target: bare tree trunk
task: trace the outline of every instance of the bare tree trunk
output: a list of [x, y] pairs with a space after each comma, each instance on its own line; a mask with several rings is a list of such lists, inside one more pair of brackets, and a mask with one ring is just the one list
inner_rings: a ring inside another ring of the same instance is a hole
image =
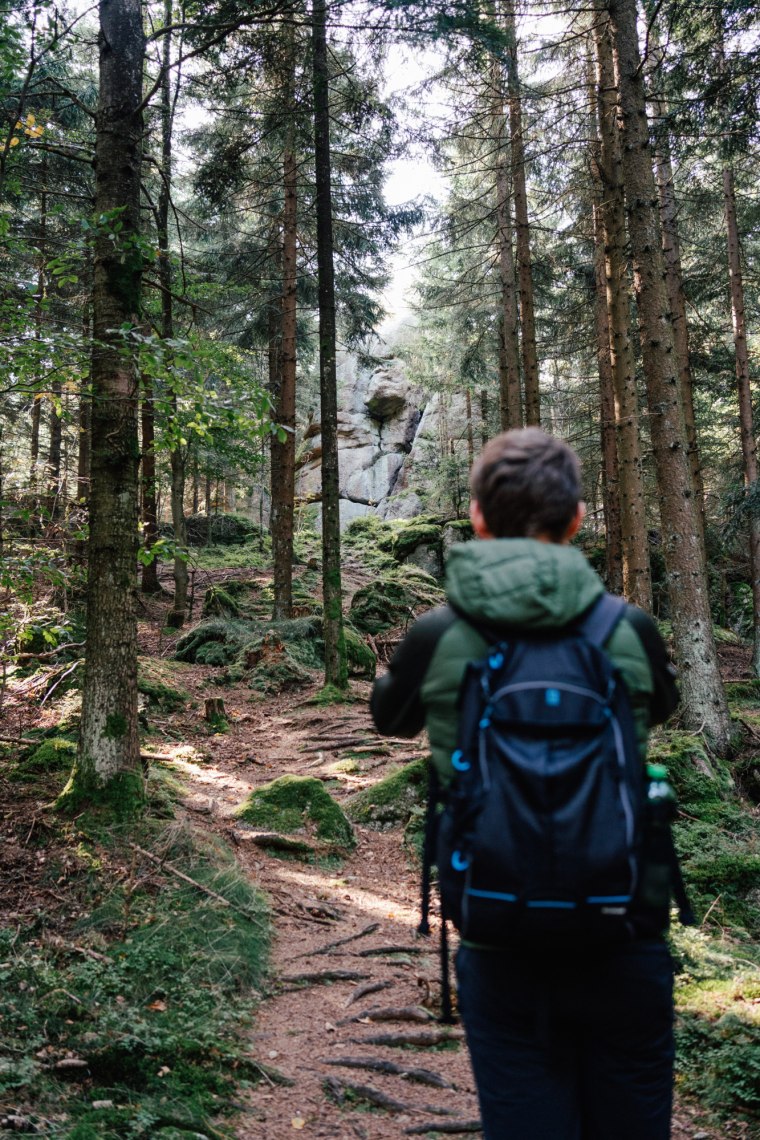
[[72, 808], [83, 801], [107, 801], [122, 815], [134, 809], [143, 796], [137, 717], [136, 571], [138, 486], [137, 379], [134, 362], [124, 353], [123, 337], [116, 331], [139, 320], [142, 253], [134, 238], [139, 232], [140, 176], [143, 124], [141, 108], [144, 43], [140, 0], [100, 0], [100, 84], [96, 121], [95, 214], [104, 219], [120, 218], [121, 238], [112, 242], [110, 227], [103, 226], [95, 245], [93, 302], [94, 340], [92, 363], [92, 456], [86, 658], [79, 746], [75, 768], [60, 801]]
[[[89, 499], [90, 477], [90, 463], [91, 405], [91, 394], [87, 387], [80, 389], [79, 402], [78, 427], [77, 495], [77, 501], [80, 506], [87, 506]], [[87, 300], [84, 306], [82, 318], [82, 334], [85, 345], [89, 345], [91, 341], [91, 299]]]
[[623, 568], [622, 537], [613, 373], [610, 343], [610, 329], [606, 287], [606, 264], [601, 202], [602, 188], [597, 181], [593, 211], [595, 290], [594, 303], [598, 366], [599, 371], [603, 490], [603, 509], [605, 522], [607, 583], [610, 590], [617, 594], [623, 594]]
[[[161, 333], [164, 340], [171, 340], [174, 335], [171, 254], [169, 236], [169, 215], [172, 180], [172, 151], [173, 109], [171, 91], [172, 32], [168, 30], [162, 36], [161, 112], [162, 163], [160, 188], [157, 205], [158, 276], [161, 287], [162, 308]], [[188, 599], [187, 532], [184, 504], [186, 473], [187, 447], [175, 439], [170, 451], [170, 497], [175, 549], [173, 568], [174, 594], [171, 610], [167, 616], [167, 625], [172, 628], [181, 628], [186, 620]], [[164, 27], [169, 28], [172, 23], [172, 0], [164, 0]], [[171, 417], [176, 424], [178, 417], [178, 402], [176, 390], [171, 389]]]
[[283, 162], [284, 207], [283, 211], [282, 262], [281, 344], [278, 392], [273, 414], [276, 422], [286, 430], [283, 439], [273, 437], [271, 443], [271, 500], [270, 523], [273, 556], [274, 618], [290, 618], [292, 614], [292, 586], [295, 480], [296, 353], [297, 305], [297, 158], [295, 150], [293, 91], [295, 75], [295, 46], [291, 29], [284, 100], [286, 111], [290, 116]]
[[[673, 334], [678, 366], [689, 460], [703, 546], [705, 542], [705, 514], [704, 491], [693, 395], [693, 379], [690, 360], [689, 339], [678, 224], [678, 208], [675, 195], [673, 171], [668, 134], [661, 125], [654, 149], [654, 162], [658, 193], [667, 289], [673, 317]], [[652, 97], [650, 101], [655, 118], [662, 122], [668, 110], [660, 97]]]
[[480, 396], [480, 437], [481, 447], [485, 447], [489, 437], [489, 395], [487, 389], [481, 389]]
[[540, 405], [539, 370], [536, 343], [532, 264], [525, 167], [525, 153], [522, 117], [522, 105], [519, 79], [515, 13], [513, 0], [505, 0], [503, 11], [505, 28], [508, 37], [507, 56], [507, 82], [508, 86], [515, 223], [515, 238], [519, 284], [521, 345], [525, 399], [525, 422], [529, 425], [540, 426]]
[[693, 729], [704, 731], [715, 750], [724, 755], [730, 744], [730, 721], [713, 638], [706, 574], [685, 439], [679, 380], [677, 375], [669, 299], [667, 293], [656, 192], [648, 134], [645, 94], [637, 34], [636, 0], [608, 0], [622, 117], [622, 156], [628, 223], [634, 266], [634, 278], [640, 322], [652, 440], [661, 504], [664, 555], [675, 646], [679, 665], [686, 723]]
[[48, 510], [51, 518], [56, 518], [61, 513], [62, 505], [60, 501], [61, 480], [63, 392], [61, 380], [55, 377], [51, 383], [51, 392], [49, 426], [49, 442], [46, 469], [47, 499]]
[[652, 593], [635, 361], [631, 338], [630, 305], [626, 251], [625, 206], [618, 125], [617, 93], [608, 15], [603, 0], [598, 0], [594, 29], [597, 75], [597, 104], [599, 137], [598, 170], [603, 188], [601, 219], [604, 235], [606, 289], [610, 334], [610, 352], [613, 376], [623, 559], [623, 592], [629, 600], [648, 612], [652, 610]]
[[[143, 528], [143, 544], [146, 552], [150, 552], [158, 539], [154, 415], [153, 401], [154, 397], [152, 381], [146, 373], [142, 378], [141, 426], [141, 513]], [[152, 557], [150, 561], [143, 564], [141, 568], [141, 592], [149, 594], [157, 594], [161, 589], [158, 578], [158, 557]]]
[[[745, 485], [748, 497], [757, 489], [758, 473], [757, 445], [754, 428], [750, 368], [747, 341], [744, 294], [733, 169], [728, 164], [723, 171], [723, 191], [726, 222], [732, 319], [735, 353], [735, 364]], [[760, 676], [760, 515], [756, 504], [751, 503], [748, 513], [750, 563], [753, 604], [753, 671]]]
[[337, 411], [336, 340], [330, 140], [329, 75], [327, 49], [325, 0], [313, 0], [312, 10], [313, 30], [313, 63], [318, 282], [322, 461], [322, 521], [323, 593], [325, 658], [325, 683], [341, 689], [348, 688], [347, 665], [343, 624], [340, 549], [339, 483], [337, 433]]
[[470, 388], [468, 386], [465, 390], [466, 408], [466, 440], [467, 446], [468, 468], [472, 467], [475, 458], [474, 449], [474, 438], [472, 408], [472, 396]]
[[508, 134], [508, 126], [504, 111], [505, 94], [500, 63], [494, 58], [491, 68], [492, 121], [496, 202], [497, 245], [501, 296], [499, 363], [499, 375], [500, 419], [502, 430], [522, 426], [520, 382], [520, 351], [519, 347], [517, 286], [512, 239], [511, 203]]

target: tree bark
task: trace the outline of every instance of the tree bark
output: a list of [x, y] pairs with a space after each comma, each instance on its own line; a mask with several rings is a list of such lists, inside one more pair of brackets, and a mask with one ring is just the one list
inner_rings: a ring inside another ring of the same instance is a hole
[[[667, 289], [672, 312], [674, 344], [676, 350], [689, 461], [700, 529], [700, 537], [704, 547], [705, 539], [705, 513], [704, 490], [694, 404], [693, 381], [690, 358], [689, 341], [678, 223], [678, 206], [675, 194], [673, 170], [668, 136], [662, 125], [655, 141], [654, 158], [658, 194]], [[668, 109], [659, 97], [652, 97], [650, 101], [655, 119], [662, 121]]]
[[519, 78], [515, 13], [513, 0], [506, 0], [503, 9], [504, 24], [507, 35], [507, 84], [508, 88], [515, 226], [515, 241], [519, 287], [521, 346], [525, 400], [525, 423], [531, 426], [540, 426], [540, 404], [539, 369], [536, 342], [532, 265], [525, 165], [525, 153], [522, 117], [522, 105]]
[[[748, 496], [753, 497], [757, 490], [758, 472], [757, 446], [754, 428], [750, 369], [747, 339], [743, 282], [733, 169], [729, 164], [723, 169], [723, 192], [726, 223], [732, 320], [735, 354], [735, 368], [740, 420], [740, 432], [743, 460], [745, 488]], [[760, 516], [757, 505], [751, 501], [748, 513], [749, 545], [752, 594], [753, 600], [753, 671], [760, 677]]]
[[501, 66], [497, 59], [492, 59], [491, 70], [492, 121], [496, 205], [497, 247], [501, 296], [499, 366], [500, 423], [502, 430], [523, 426], [520, 386], [520, 356], [518, 328], [519, 324], [517, 294], [517, 284], [513, 249], [508, 135], [508, 123], [503, 109], [505, 100]]
[[626, 203], [634, 268], [634, 280], [639, 316], [652, 441], [661, 505], [664, 556], [674, 638], [684, 702], [684, 719], [690, 728], [704, 732], [717, 752], [726, 753], [730, 743], [730, 722], [713, 636], [705, 567], [687, 452], [669, 301], [667, 293], [656, 192], [648, 130], [645, 94], [637, 34], [636, 0], [608, 0], [622, 117], [622, 157]]
[[[139, 320], [142, 253], [134, 240], [139, 233], [140, 175], [143, 122], [140, 108], [145, 44], [140, 0], [100, 0], [100, 70], [95, 159], [95, 216], [106, 220], [95, 240], [93, 304], [94, 342], [92, 361], [92, 451], [86, 660], [78, 757], [61, 801], [72, 807], [78, 802], [101, 798], [126, 813], [143, 797], [143, 783], [140, 763], [137, 712], [136, 572], [138, 487], [137, 380], [135, 365], [118, 330]], [[123, 224], [117, 241], [110, 240], [115, 219]]]
[[[154, 409], [153, 404], [154, 395], [152, 381], [148, 375], [143, 375], [142, 380], [141, 431], [141, 513], [143, 528], [143, 544], [147, 553], [152, 549], [158, 538], [156, 486], [155, 439]], [[158, 578], [158, 558], [154, 557], [141, 567], [141, 592], [149, 594], [157, 594], [161, 589]]]
[[296, 353], [297, 295], [297, 160], [295, 145], [293, 93], [295, 74], [295, 63], [293, 33], [291, 29], [289, 44], [284, 101], [288, 122], [283, 160], [283, 187], [284, 191], [282, 247], [281, 345], [279, 366], [279, 385], [273, 414], [276, 422], [285, 429], [285, 439], [271, 438], [271, 494], [270, 527], [273, 556], [274, 619], [290, 618], [292, 614], [292, 579], [294, 522], [295, 478]]
[[[162, 301], [161, 335], [166, 342], [174, 337], [171, 252], [169, 237], [169, 215], [172, 178], [172, 150], [173, 110], [171, 92], [171, 63], [172, 31], [164, 31], [162, 39], [162, 64], [160, 105], [162, 153], [161, 179], [157, 205], [158, 274]], [[174, 594], [172, 605], [167, 618], [167, 625], [172, 628], [181, 628], [186, 620], [188, 595], [187, 532], [184, 504], [186, 473], [187, 447], [177, 439], [178, 399], [176, 390], [171, 387], [171, 416], [175, 426], [175, 437], [170, 450], [170, 497], [175, 549], [173, 566]], [[164, 27], [170, 28], [172, 21], [172, 0], [164, 0]]]
[[594, 30], [596, 62], [598, 128], [599, 132], [598, 171], [603, 187], [601, 218], [604, 234], [606, 294], [609, 315], [610, 347], [614, 392], [623, 560], [623, 593], [632, 602], [648, 612], [652, 611], [652, 594], [636, 372], [631, 332], [624, 199], [618, 118], [617, 92], [608, 15], [603, 0], [598, 0]]
[[340, 550], [339, 483], [337, 433], [336, 324], [333, 253], [333, 230], [330, 143], [329, 81], [325, 0], [313, 0], [313, 70], [319, 333], [321, 427], [322, 449], [322, 517], [323, 597], [325, 657], [325, 683], [344, 690], [348, 686], [345, 640], [343, 625]]

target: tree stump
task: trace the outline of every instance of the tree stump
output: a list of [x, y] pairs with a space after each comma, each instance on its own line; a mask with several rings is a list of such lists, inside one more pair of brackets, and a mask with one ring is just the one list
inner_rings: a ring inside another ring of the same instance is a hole
[[210, 723], [214, 723], [222, 720], [226, 720], [226, 714], [223, 699], [216, 697], [205, 698], [205, 708], [204, 717]]

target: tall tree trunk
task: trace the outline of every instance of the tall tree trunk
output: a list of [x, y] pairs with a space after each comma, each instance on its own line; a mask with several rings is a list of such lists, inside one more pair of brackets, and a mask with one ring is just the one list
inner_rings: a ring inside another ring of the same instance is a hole
[[[77, 501], [80, 507], [86, 507], [89, 500], [90, 476], [90, 468], [91, 402], [91, 394], [88, 383], [81, 388], [79, 398], [78, 425], [77, 497]], [[87, 346], [91, 345], [91, 294], [83, 307], [82, 322], [83, 343]], [[88, 280], [90, 275], [88, 266]]]
[[661, 505], [663, 548], [675, 645], [680, 671], [685, 719], [690, 728], [704, 731], [718, 753], [726, 753], [730, 743], [730, 721], [713, 638], [706, 574], [688, 458], [664, 264], [651, 150], [649, 143], [645, 93], [637, 34], [636, 0], [608, 0], [622, 118], [622, 158], [627, 211], [641, 333], [652, 441]]
[[489, 437], [489, 397], [488, 390], [484, 388], [480, 392], [480, 437], [481, 447], [485, 447]]
[[[40, 232], [39, 257], [34, 317], [34, 334], [36, 350], [37, 378], [37, 387], [43, 386], [42, 342], [43, 307], [46, 287], [45, 276], [45, 269], [47, 258], [47, 156], [43, 151], [39, 214]], [[31, 417], [30, 476], [30, 484], [33, 491], [37, 492], [38, 480], [39, 448], [42, 404], [43, 398], [41, 392], [36, 392], [33, 398]]]
[[[142, 378], [141, 433], [141, 513], [143, 528], [143, 543], [146, 553], [150, 552], [158, 539], [156, 488], [155, 437], [154, 412], [154, 396], [152, 379], [145, 373]], [[154, 556], [141, 567], [141, 592], [149, 594], [158, 594], [161, 588], [158, 578], [158, 558]]]
[[623, 565], [622, 538], [613, 371], [610, 342], [610, 329], [606, 287], [606, 264], [601, 200], [603, 187], [597, 182], [593, 212], [595, 294], [594, 299], [595, 325], [600, 386], [600, 407], [603, 485], [603, 505], [606, 541], [606, 567], [608, 589], [617, 594], [623, 593]]
[[325, 656], [325, 683], [341, 689], [348, 688], [347, 665], [343, 624], [340, 548], [339, 482], [337, 428], [336, 324], [333, 255], [333, 233], [330, 138], [329, 85], [325, 0], [313, 0], [312, 10], [313, 30], [313, 69], [319, 334], [321, 426], [322, 450], [322, 515], [323, 595]]
[[109, 802], [121, 813], [129, 812], [143, 797], [143, 782], [140, 764], [137, 713], [136, 571], [138, 486], [137, 377], [134, 363], [124, 352], [123, 337], [116, 331], [139, 321], [142, 252], [133, 240], [139, 232], [141, 146], [143, 131], [141, 104], [145, 44], [140, 0], [100, 0], [100, 70], [95, 159], [95, 216], [122, 222], [121, 238], [114, 242], [106, 225], [96, 238], [93, 295], [94, 343], [92, 361], [92, 454], [86, 656], [79, 747], [74, 770], [60, 801], [70, 806], [91, 799]]
[[700, 537], [704, 547], [705, 537], [705, 513], [704, 490], [694, 404], [693, 379], [690, 360], [689, 339], [678, 224], [678, 206], [676, 198], [669, 137], [662, 124], [668, 109], [660, 96], [651, 96], [650, 101], [653, 114], [660, 124], [654, 147], [654, 162], [658, 193], [667, 289], [673, 318], [673, 335], [677, 359], [690, 468], [700, 527]]
[[467, 447], [468, 469], [472, 467], [475, 458], [474, 449], [474, 437], [472, 407], [472, 397], [471, 390], [468, 386], [465, 390], [466, 408], [466, 441]]
[[598, 0], [594, 32], [596, 61], [598, 129], [599, 133], [598, 167], [603, 189], [601, 217], [604, 233], [606, 292], [609, 315], [610, 347], [614, 390], [623, 562], [623, 592], [630, 601], [648, 612], [652, 610], [652, 593], [635, 361], [631, 332], [624, 200], [618, 117], [617, 94], [609, 20], [603, 0]]
[[61, 512], [62, 505], [60, 501], [61, 481], [63, 393], [61, 380], [55, 377], [51, 383], [51, 392], [49, 426], [49, 442], [46, 469], [47, 499], [48, 510], [51, 518], [57, 517]]
[[[749, 357], [748, 353], [743, 282], [733, 169], [727, 164], [723, 171], [723, 189], [727, 236], [732, 321], [735, 353], [735, 364], [745, 485], [748, 497], [757, 490], [758, 472], [757, 444], [754, 429]], [[751, 503], [748, 514], [750, 565], [753, 603], [753, 671], [760, 677], [760, 517], [756, 503]]]
[[[171, 254], [169, 236], [169, 215], [172, 179], [172, 150], [173, 112], [171, 88], [171, 63], [172, 31], [166, 30], [162, 37], [162, 63], [160, 112], [161, 116], [162, 161], [161, 180], [157, 204], [157, 220], [158, 272], [162, 302], [161, 333], [165, 341], [174, 337]], [[186, 620], [188, 596], [187, 532], [184, 505], [187, 447], [179, 442], [176, 431], [175, 438], [170, 450], [170, 497], [175, 549], [173, 566], [174, 594], [172, 605], [167, 618], [167, 625], [172, 628], [181, 628]], [[176, 390], [172, 387], [170, 398], [172, 419], [176, 425], [178, 418], [178, 400]], [[172, 0], [164, 0], [164, 27], [169, 28], [172, 23]]]
[[492, 61], [490, 75], [492, 107], [492, 121], [496, 207], [497, 247], [501, 296], [499, 362], [499, 410], [502, 430], [523, 426], [520, 386], [520, 354], [518, 329], [519, 325], [516, 276], [512, 238], [510, 171], [510, 158], [507, 121], [504, 111], [505, 96], [501, 65], [495, 57]]
[[271, 503], [270, 524], [273, 558], [274, 618], [290, 618], [292, 614], [292, 585], [295, 478], [296, 352], [297, 304], [297, 157], [295, 149], [294, 115], [295, 46], [292, 28], [289, 33], [286, 81], [283, 96], [284, 106], [289, 117], [283, 160], [283, 178], [284, 200], [282, 222], [282, 260], [281, 343], [278, 392], [273, 414], [276, 422], [285, 429], [284, 438], [273, 437], [271, 443]]
[[525, 424], [536, 426], [540, 425], [539, 369], [536, 342], [532, 264], [525, 167], [525, 153], [522, 117], [522, 104], [519, 77], [515, 13], [513, 0], [505, 0], [503, 11], [504, 24], [507, 35], [507, 84], [508, 88], [515, 223], [515, 240], [519, 286], [521, 345], [525, 399]]

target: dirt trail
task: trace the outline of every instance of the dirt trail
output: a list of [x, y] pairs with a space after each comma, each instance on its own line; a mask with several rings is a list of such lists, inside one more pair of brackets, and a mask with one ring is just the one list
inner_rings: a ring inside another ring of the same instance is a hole
[[[323, 709], [305, 703], [308, 694], [290, 695], [252, 705], [250, 691], [237, 687], [221, 689], [231, 721], [230, 732], [204, 741], [209, 763], [185, 768], [191, 787], [187, 809], [229, 840], [255, 883], [271, 897], [275, 930], [271, 976], [252, 1031], [250, 1055], [266, 1069], [262, 1081], [242, 1098], [236, 1133], [238, 1140], [284, 1140], [297, 1134], [341, 1140], [383, 1140], [418, 1134], [423, 1125], [437, 1126], [436, 1136], [449, 1135], [457, 1125], [471, 1126], [461, 1135], [482, 1135], [472, 1126], [479, 1116], [472, 1077], [460, 1030], [455, 1028], [448, 1043], [405, 1047], [371, 1041], [384, 1035], [440, 1034], [442, 1029], [434, 1019], [440, 995], [437, 932], [429, 939], [416, 938], [419, 873], [404, 851], [400, 828], [384, 832], [357, 827], [357, 850], [338, 865], [323, 866], [279, 858], [247, 842], [231, 815], [250, 788], [287, 773], [331, 779], [331, 792], [340, 801], [386, 774], [391, 766], [420, 753], [418, 743], [391, 743], [382, 754], [360, 749], [380, 742], [370, 725], [366, 701]], [[673, 1126], [674, 1139], [713, 1140], [742, 1135], [729, 1125], [719, 1133], [702, 1124], [691, 1106], [680, 1106]], [[341, 775], [331, 766], [345, 754], [355, 757], [359, 738], [359, 772]], [[194, 669], [192, 679], [199, 695], [209, 692], [206, 670]]]

